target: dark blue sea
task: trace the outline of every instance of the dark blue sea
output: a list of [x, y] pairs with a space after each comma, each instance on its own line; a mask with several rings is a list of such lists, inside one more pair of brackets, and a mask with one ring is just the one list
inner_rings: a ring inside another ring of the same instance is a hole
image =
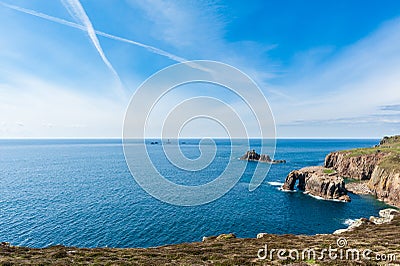
[[[314, 165], [322, 165], [326, 154], [332, 151], [361, 147], [368, 147], [377, 144], [378, 140], [299, 140], [279, 139], [277, 143], [275, 158], [288, 160], [286, 164], [272, 165], [262, 185], [252, 192], [248, 189], [252, 171], [258, 163], [248, 163], [246, 170], [238, 183], [224, 196], [208, 204], [194, 207], [183, 207], [171, 205], [158, 200], [149, 195], [136, 183], [126, 164], [120, 140], [0, 140], [0, 241], [6, 241], [12, 244], [33, 247], [44, 247], [57, 244], [82, 247], [147, 247], [186, 242], [201, 241], [202, 237], [231, 232], [242, 238], [254, 237], [261, 232], [280, 234], [307, 234], [330, 233], [339, 228], [345, 228], [349, 219], [377, 215], [379, 210], [386, 207], [384, 203], [378, 201], [369, 196], [351, 195], [352, 203], [317, 200], [300, 192], [288, 193], [277, 190], [291, 170]], [[229, 152], [229, 141], [216, 139], [217, 155], [209, 170], [190, 173], [174, 170], [164, 157], [161, 145], [149, 145], [149, 152], [162, 171], [176, 183], [195, 184], [208, 182], [212, 173], [218, 173], [227, 161], [233, 161], [237, 165], [245, 163]], [[198, 140], [185, 140], [181, 147], [185, 156], [194, 158], [199, 155]], [[258, 151], [258, 142], [254, 139], [252, 146]]]

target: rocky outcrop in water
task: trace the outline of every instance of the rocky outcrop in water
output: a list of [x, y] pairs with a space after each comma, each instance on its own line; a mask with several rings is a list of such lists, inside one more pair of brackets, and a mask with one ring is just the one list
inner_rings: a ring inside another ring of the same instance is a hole
[[325, 160], [325, 167], [329, 168], [337, 172], [339, 176], [352, 179], [361, 180], [366, 180], [365, 183], [359, 185], [353, 184], [352, 192], [359, 194], [363, 194], [368, 193], [389, 204], [400, 207], [400, 136], [394, 136], [392, 137], [386, 137], [381, 140], [379, 145], [369, 148], [335, 152], [329, 154]]
[[297, 181], [298, 181], [298, 185], [299, 189], [304, 190], [305, 188], [305, 180], [308, 173], [302, 170], [295, 170], [290, 172], [286, 178], [286, 179], [282, 187], [283, 190], [287, 190], [291, 191], [295, 190], [295, 186]]
[[269, 163], [273, 164], [286, 163], [286, 161], [284, 160], [272, 160], [269, 155], [265, 154], [259, 154], [253, 150], [251, 151], [247, 151], [243, 156], [238, 159], [242, 160], [251, 161], [255, 161]]
[[297, 182], [298, 181], [297, 187], [301, 190], [308, 194], [328, 200], [338, 200], [347, 202], [351, 201], [350, 197], [347, 194], [347, 192], [343, 178], [337, 175], [338, 174], [330, 170], [323, 167], [307, 167], [302, 169], [293, 171], [289, 173], [282, 188], [284, 190], [294, 190]]

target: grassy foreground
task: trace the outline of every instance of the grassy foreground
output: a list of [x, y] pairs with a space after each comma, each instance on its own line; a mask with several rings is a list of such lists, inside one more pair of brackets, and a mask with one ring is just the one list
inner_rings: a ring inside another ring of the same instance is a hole
[[[0, 265], [83, 265], [87, 264], [104, 265], [279, 265], [283, 264], [300, 265], [400, 265], [400, 216], [396, 216], [391, 223], [379, 225], [365, 224], [353, 231], [337, 235], [317, 235], [313, 236], [297, 235], [267, 235], [259, 239], [245, 239], [235, 238], [193, 243], [188, 243], [151, 248], [128, 248], [124, 249], [112, 248], [92, 248], [94, 249], [57, 246], [41, 249], [7, 246], [0, 246]], [[331, 259], [326, 252], [323, 259], [319, 259], [322, 249], [338, 248], [337, 243], [338, 238], [346, 238], [347, 246], [343, 247], [344, 253], [349, 248], [364, 250], [369, 249], [373, 252], [370, 254], [371, 260], [352, 260], [351, 256], [347, 259]], [[268, 247], [268, 255], [271, 249], [297, 249], [301, 251], [307, 248], [315, 248], [317, 259], [309, 258], [295, 260], [291, 259], [280, 260], [275, 252], [272, 260], [266, 259], [258, 259], [257, 254], [260, 249], [264, 248], [266, 243]], [[391, 261], [380, 261], [376, 260], [376, 254], [383, 254], [391, 257]], [[393, 262], [394, 255], [397, 259]]]

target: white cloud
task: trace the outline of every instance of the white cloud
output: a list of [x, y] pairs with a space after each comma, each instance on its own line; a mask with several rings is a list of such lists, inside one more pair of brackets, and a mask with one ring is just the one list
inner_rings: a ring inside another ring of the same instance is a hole
[[122, 120], [127, 102], [115, 101], [104, 98], [82, 93], [74, 92], [67, 88], [45, 81], [33, 76], [16, 74], [12, 79], [14, 81], [8, 85], [0, 84], [0, 123], [2, 126], [0, 132], [0, 137], [3, 138], [11, 137], [16, 138], [36, 138], [51, 137], [64, 138], [95, 137], [99, 138], [118, 137], [122, 136]]

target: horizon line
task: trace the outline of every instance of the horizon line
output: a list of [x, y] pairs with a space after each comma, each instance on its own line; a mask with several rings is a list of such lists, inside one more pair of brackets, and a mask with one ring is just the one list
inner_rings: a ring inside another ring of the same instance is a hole
[[[225, 139], [223, 140], [230, 139], [238, 140], [251, 139], [249, 140], [256, 139], [256, 140], [263, 139], [320, 139], [351, 139], [380, 139], [386, 136], [395, 136], [393, 135], [385, 135], [381, 137], [287, 137], [265, 138], [259, 138], [255, 137], [245, 138], [240, 138], [234, 137], [236, 138], [216, 137], [206, 137], [202, 138], [198, 137], [193, 137], [171, 138], [161, 138], [157, 137], [139, 138], [128, 138], [131, 140], [143, 140], [141, 139], [150, 140], [167, 140], [192, 139], [196, 140], [203, 139]], [[122, 140], [125, 138], [117, 137], [4, 137], [0, 137], [0, 140]]]

